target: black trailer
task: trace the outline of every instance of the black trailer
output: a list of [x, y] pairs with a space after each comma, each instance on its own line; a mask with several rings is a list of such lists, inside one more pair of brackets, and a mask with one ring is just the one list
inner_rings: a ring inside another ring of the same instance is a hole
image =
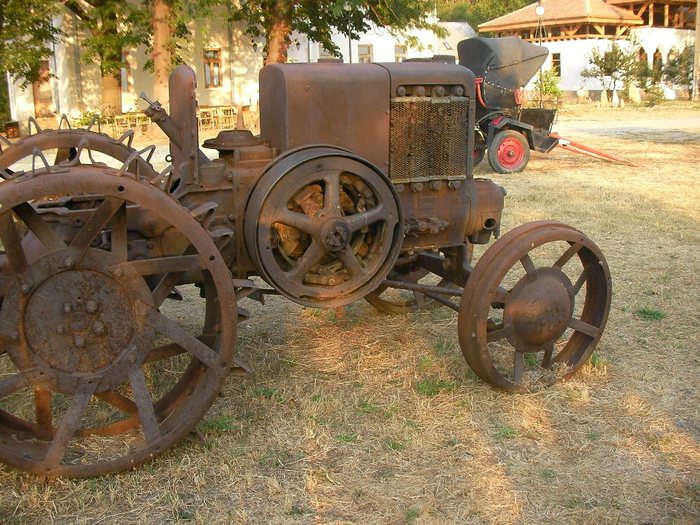
[[475, 37], [461, 41], [458, 45], [459, 64], [465, 66], [475, 74], [477, 99], [476, 118], [476, 144], [474, 154], [475, 166], [486, 155], [493, 170], [499, 173], [516, 173], [522, 171], [528, 163], [531, 149], [546, 154], [557, 145], [559, 139], [549, 136], [556, 116], [556, 109], [532, 108], [522, 108], [523, 88], [541, 67], [549, 54], [546, 48], [532, 44], [517, 37], [489, 38]]

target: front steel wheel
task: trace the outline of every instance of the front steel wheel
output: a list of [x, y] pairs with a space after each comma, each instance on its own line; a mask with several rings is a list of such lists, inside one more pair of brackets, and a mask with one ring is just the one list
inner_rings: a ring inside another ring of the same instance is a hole
[[544, 221], [522, 225], [501, 237], [479, 260], [467, 282], [460, 307], [458, 322], [460, 346], [469, 365], [481, 379], [498, 388], [510, 391], [529, 391], [569, 378], [587, 361], [600, 340], [607, 320], [611, 298], [611, 279], [606, 261], [598, 247], [580, 231], [560, 223]]

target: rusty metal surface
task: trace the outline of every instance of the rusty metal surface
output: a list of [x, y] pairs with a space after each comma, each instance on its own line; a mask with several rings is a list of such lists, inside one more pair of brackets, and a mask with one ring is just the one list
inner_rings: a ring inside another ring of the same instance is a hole
[[[150, 149], [133, 150], [130, 133], [117, 140], [86, 130], [45, 131], [13, 144], [3, 142], [0, 158], [0, 461], [44, 476], [88, 476], [128, 469], [167, 449], [189, 432], [210, 406], [230, 370], [250, 370], [234, 356], [236, 321], [249, 315], [235, 297], [262, 301], [264, 294], [276, 292], [302, 305], [333, 308], [363, 298], [387, 313], [404, 313], [439, 305], [458, 311], [459, 344], [469, 364], [483, 380], [500, 389], [519, 391], [530, 389], [528, 365], [537, 356], [536, 371], [566, 380], [587, 360], [603, 333], [610, 302], [610, 275], [600, 250], [583, 233], [559, 223], [533, 222], [505, 234], [472, 266], [473, 247], [499, 236], [505, 190], [488, 179], [473, 179], [475, 111], [473, 75], [462, 66], [415, 62], [403, 64], [328, 64], [267, 66], [261, 73], [262, 136], [256, 137], [246, 130], [226, 130], [203, 144], [219, 151], [219, 158], [209, 162], [198, 149], [194, 71], [179, 66], [170, 78], [172, 118], [154, 101], [146, 111], [170, 136], [174, 164], [159, 175], [150, 167]], [[185, 326], [168, 313], [168, 299], [182, 299], [180, 285], [196, 285], [203, 299]], [[541, 265], [533, 254], [542, 247], [554, 252], [554, 260]], [[122, 167], [113, 170], [94, 161], [93, 152], [105, 155]], [[256, 288], [252, 275], [263, 277], [269, 288]], [[23, 171], [12, 168], [29, 160], [33, 168]]]
[[[9, 464], [40, 475], [88, 476], [130, 468], [177, 442], [193, 427], [210, 405], [234, 363], [233, 356], [236, 323], [234, 291], [229, 272], [213, 242], [196, 221], [165, 193], [110, 169], [88, 166], [75, 166], [61, 173], [45, 173], [0, 184], [0, 233], [6, 256], [5, 269], [11, 282], [0, 309], [0, 340], [7, 353], [2, 359], [5, 374], [0, 383], [0, 459]], [[135, 206], [155, 210], [190, 243], [192, 257], [161, 257], [145, 262], [129, 260], [126, 212]], [[191, 335], [174, 320], [157, 310], [164, 300], [159, 284], [150, 289], [146, 279], [154, 275], [160, 283], [167, 282], [170, 276], [197, 266], [207, 293], [207, 316], [202, 329], [203, 340]], [[101, 197], [73, 238], [64, 242], [42, 218], [40, 202], [48, 196], [74, 194], [74, 187]], [[170, 355], [188, 354], [190, 363], [165, 391], [157, 391], [144, 377], [146, 364], [152, 352], [159, 353], [161, 345], [154, 337], [157, 332], [180, 348]], [[121, 439], [101, 442], [105, 449], [89, 459], [75, 454], [92, 435], [117, 434]], [[44, 255], [28, 259], [21, 244], [21, 231], [26, 227], [44, 244]], [[89, 247], [105, 229], [114, 240], [109, 250]], [[97, 417], [94, 405], [99, 399], [110, 417]], [[21, 398], [27, 397], [34, 410], [27, 413]], [[69, 403], [58, 403], [58, 393]]]
[[[588, 359], [601, 337], [607, 320], [611, 297], [611, 278], [605, 259], [597, 246], [581, 232], [566, 225], [549, 220], [526, 224], [510, 231], [490, 247], [474, 268], [465, 288], [459, 314], [458, 325], [460, 344], [464, 355], [472, 369], [489, 384], [508, 391], [526, 391], [532, 388], [526, 368], [528, 363], [535, 373], [552, 370], [553, 374], [543, 377], [546, 383], [571, 377]], [[547, 264], [537, 263], [532, 253], [541, 248], [551, 248]], [[506, 277], [515, 269], [520, 269], [521, 276], [514, 284]]]
[[285, 296], [307, 306], [340, 306], [361, 298], [377, 286], [391, 269], [398, 255], [403, 228], [399, 202], [394, 188], [382, 173], [360, 159], [341, 150], [329, 147], [301, 149], [272, 166], [258, 182], [249, 202], [246, 217], [246, 244], [259, 272]]

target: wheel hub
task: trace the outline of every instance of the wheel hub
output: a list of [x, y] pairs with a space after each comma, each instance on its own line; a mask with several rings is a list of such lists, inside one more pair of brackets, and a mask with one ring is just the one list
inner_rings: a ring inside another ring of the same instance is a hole
[[323, 246], [327, 251], [336, 252], [343, 250], [348, 244], [351, 238], [351, 232], [346, 222], [338, 219], [328, 221], [321, 227], [320, 240]]
[[511, 291], [509, 300], [506, 305], [503, 316], [504, 324], [512, 329], [511, 334], [508, 338], [511, 344], [520, 351], [533, 351], [537, 350], [547, 343], [558, 339], [567, 328], [573, 312], [573, 301], [570, 297], [568, 291], [571, 285], [570, 281], [565, 274], [556, 268], [550, 267], [537, 269], [537, 277], [533, 280], [528, 276], [523, 277]]
[[116, 387], [127, 377], [129, 368], [142, 361], [150, 345], [154, 332], [137, 313], [136, 302], [152, 304], [151, 294], [144, 280], [138, 276], [119, 271], [120, 276], [114, 275], [109, 268], [117, 264], [117, 260], [108, 252], [90, 249], [75, 268], [65, 268], [65, 252], [55, 252], [37, 260], [30, 267], [33, 282], [38, 283], [29, 290], [14, 285], [8, 293], [0, 311], [0, 321], [3, 327], [15, 327], [9, 338], [8, 352], [17, 367], [37, 382], [53, 381], [56, 389], [65, 393], [72, 393], [82, 379], [92, 379], [99, 382], [98, 391]]

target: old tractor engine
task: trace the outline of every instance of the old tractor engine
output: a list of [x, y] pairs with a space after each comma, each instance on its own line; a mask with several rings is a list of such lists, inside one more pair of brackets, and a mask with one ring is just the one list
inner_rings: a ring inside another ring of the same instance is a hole
[[[476, 375], [495, 387], [510, 391], [529, 391], [569, 377], [586, 362], [602, 335], [610, 305], [611, 281], [605, 259], [594, 243], [580, 231], [557, 222], [531, 222], [499, 236], [505, 191], [490, 180], [473, 178], [475, 87], [471, 71], [456, 65], [420, 62], [396, 64], [294, 64], [265, 66], [260, 75], [261, 136], [243, 129], [227, 130], [202, 145], [210, 154], [201, 151], [197, 131], [194, 71], [179, 66], [170, 78], [170, 115], [155, 101], [145, 111], [170, 139], [169, 167], [158, 173], [150, 163], [156, 147], [134, 150], [132, 131], [116, 139], [92, 130], [60, 125], [58, 130], [39, 131], [15, 143], [2, 140], [0, 168], [0, 461], [41, 476], [89, 476], [131, 468], [180, 441], [202, 418], [233, 370], [250, 371], [235, 355], [236, 323], [249, 315], [239, 302], [276, 294], [308, 307], [335, 308], [363, 299], [390, 315], [442, 304], [458, 313], [459, 346]], [[473, 246], [500, 237], [472, 266]], [[176, 306], [183, 296], [189, 308], [186, 318]]]

